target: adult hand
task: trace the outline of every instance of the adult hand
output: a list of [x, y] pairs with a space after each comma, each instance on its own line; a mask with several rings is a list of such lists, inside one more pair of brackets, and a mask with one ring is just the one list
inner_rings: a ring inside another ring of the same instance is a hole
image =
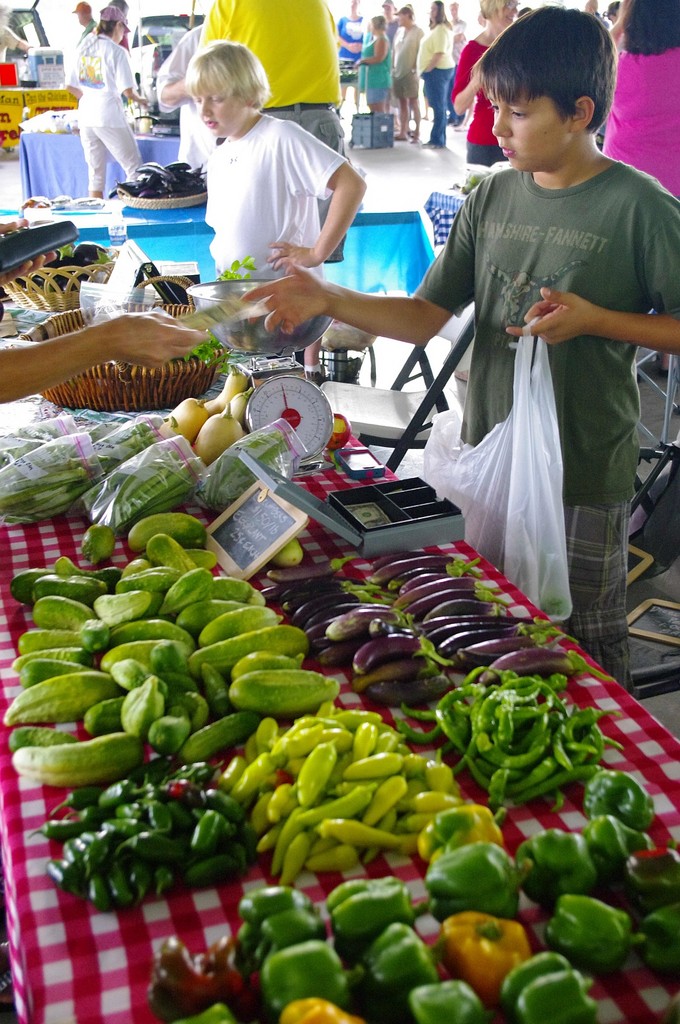
[[[558, 344], [582, 334], [596, 334], [595, 321], [598, 307], [572, 293], [562, 292], [547, 288], [541, 288], [542, 300], [534, 303], [525, 315], [525, 322], [536, 321], [532, 326], [532, 334], [543, 337], [548, 344]], [[517, 337], [522, 336], [523, 328], [512, 326], [506, 328], [506, 332]]]
[[313, 248], [296, 245], [282, 241], [270, 243], [270, 248], [274, 251], [267, 261], [275, 270], [284, 269], [288, 272], [293, 265], [308, 267], [318, 266], [321, 261], [316, 258]]
[[106, 341], [101, 345], [108, 358], [149, 367], [160, 366], [172, 359], [184, 356], [206, 340], [207, 332], [186, 327], [164, 311], [159, 310], [143, 314], [127, 314], [103, 324]]
[[284, 331], [289, 333], [297, 326], [311, 317], [326, 313], [329, 294], [328, 285], [309, 271], [296, 266], [290, 266], [290, 275], [274, 281], [265, 282], [243, 296], [248, 301], [267, 300], [267, 306], [271, 311], [265, 322], [266, 328], [271, 331], [280, 326]]

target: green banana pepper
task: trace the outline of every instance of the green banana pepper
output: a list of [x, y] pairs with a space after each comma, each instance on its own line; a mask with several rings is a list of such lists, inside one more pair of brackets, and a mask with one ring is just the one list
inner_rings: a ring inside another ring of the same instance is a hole
[[640, 954], [645, 964], [653, 970], [680, 977], [680, 902], [660, 907], [649, 914], [642, 920], [639, 929], [645, 940], [641, 945]]
[[603, 884], [622, 880], [627, 859], [631, 854], [641, 850], [650, 850], [653, 846], [653, 842], [647, 833], [630, 828], [611, 813], [591, 818], [581, 832], [587, 843], [588, 851], [597, 871], [598, 883]]
[[243, 922], [238, 932], [235, 958], [238, 968], [245, 974], [250, 974], [260, 969], [270, 954], [291, 945], [315, 939], [326, 939], [325, 925], [311, 899], [299, 890], [284, 886], [270, 886], [254, 890], [244, 896], [239, 904], [239, 913]]
[[569, 960], [560, 954], [552, 951], [542, 951], [513, 967], [503, 980], [500, 991], [500, 1005], [507, 1019], [509, 1024], [516, 1024], [516, 1008], [519, 997], [526, 986], [535, 979], [550, 974], [572, 970]]
[[337, 953], [325, 941], [313, 939], [276, 951], [265, 959], [260, 974], [261, 991], [266, 1017], [270, 1022], [277, 1022], [284, 1008], [295, 1000], [315, 997], [324, 999], [343, 1009], [350, 1009], [350, 993], [348, 976]]
[[360, 962], [365, 971], [357, 988], [357, 995], [362, 1016], [387, 1024], [407, 1024], [411, 1019], [409, 1008], [409, 994], [415, 988], [425, 985], [433, 985], [439, 983], [439, 975], [430, 949], [410, 926], [402, 922], [396, 922], [391, 924], [373, 941], [364, 954]]
[[589, 819], [605, 814], [612, 814], [630, 828], [643, 832], [650, 827], [655, 816], [653, 800], [643, 786], [631, 775], [622, 771], [606, 769], [599, 769], [587, 782], [584, 790], [583, 805], [584, 812]]
[[415, 920], [415, 912], [408, 889], [404, 882], [391, 876], [380, 878], [352, 880], [341, 883], [327, 896], [326, 905], [330, 916], [335, 948], [341, 957], [351, 963], [355, 963], [376, 937], [389, 925], [397, 921], [411, 926]]
[[493, 1012], [487, 1011], [476, 993], [466, 982], [458, 980], [448, 980], [433, 984], [422, 985], [412, 989], [408, 997], [409, 1008], [416, 1024], [467, 1024], [489, 1024], [493, 1016]]
[[576, 970], [563, 970], [539, 976], [528, 982], [519, 995], [515, 1009], [514, 1024], [544, 1024], [548, 1021], [552, 1024], [597, 1024], [598, 1003], [587, 994], [592, 982]]
[[632, 854], [626, 862], [624, 872], [624, 885], [628, 896], [638, 909], [647, 913], [659, 907], [680, 901], [680, 854], [674, 847], [638, 851]]
[[521, 843], [516, 852], [516, 859], [519, 864], [527, 862], [529, 867], [522, 884], [524, 891], [529, 898], [545, 907], [552, 907], [559, 896], [565, 893], [575, 893], [588, 894], [594, 887], [597, 880], [597, 871], [590, 856], [586, 839], [579, 832], [569, 832], [554, 828], [539, 832]]
[[603, 974], [619, 970], [624, 964], [633, 943], [632, 922], [629, 914], [592, 897], [578, 894], [564, 894], [557, 901], [554, 913], [546, 927], [546, 942], [550, 948], [562, 954], [576, 967], [595, 974]]
[[494, 843], [480, 841], [445, 852], [429, 865], [425, 878], [425, 885], [430, 898], [429, 905], [430, 912], [440, 922], [453, 915], [466, 910], [474, 910], [502, 918], [512, 918], [516, 916], [519, 903], [519, 890], [523, 873], [509, 854], [502, 848]]

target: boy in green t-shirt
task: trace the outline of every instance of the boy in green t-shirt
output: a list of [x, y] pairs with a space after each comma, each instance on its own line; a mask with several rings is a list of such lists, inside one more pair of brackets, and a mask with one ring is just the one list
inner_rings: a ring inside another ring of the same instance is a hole
[[636, 345], [680, 354], [680, 275], [675, 264], [680, 254], [680, 203], [652, 178], [601, 155], [594, 137], [607, 116], [615, 83], [616, 53], [606, 28], [589, 14], [552, 5], [538, 8], [510, 26], [485, 53], [478, 65], [479, 84], [495, 108], [494, 132], [511, 166], [486, 178], [468, 198], [455, 219], [448, 241], [413, 298], [366, 295], [315, 281], [305, 272], [292, 267], [290, 276], [250, 294], [255, 298], [271, 294], [271, 323], [294, 324], [320, 312], [369, 332], [421, 345], [438, 333], [454, 311], [475, 300], [476, 328], [464, 417], [463, 440], [476, 445], [511, 408], [514, 358], [509, 335], [519, 336], [524, 323], [538, 317], [533, 330], [548, 341], [564, 462], [564, 504], [573, 613], [565, 629], [623, 685], [630, 686], [625, 595], [629, 512], [638, 457], [639, 397], [635, 374]]

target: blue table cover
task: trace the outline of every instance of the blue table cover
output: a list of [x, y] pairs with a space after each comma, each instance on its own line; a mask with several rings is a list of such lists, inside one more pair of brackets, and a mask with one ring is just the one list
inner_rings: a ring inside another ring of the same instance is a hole
[[432, 223], [433, 227], [435, 245], [442, 245], [446, 243], [455, 216], [465, 200], [465, 196], [455, 192], [444, 193], [438, 192], [432, 192], [423, 206]]

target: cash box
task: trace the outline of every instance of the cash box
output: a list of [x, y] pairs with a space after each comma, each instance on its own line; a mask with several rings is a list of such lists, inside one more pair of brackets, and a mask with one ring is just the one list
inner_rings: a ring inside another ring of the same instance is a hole
[[438, 499], [434, 488], [419, 478], [377, 482], [329, 493], [327, 501], [321, 501], [302, 487], [265, 466], [246, 452], [241, 452], [239, 458], [275, 493], [348, 542], [361, 554], [371, 556], [458, 541], [464, 539], [464, 520], [461, 512], [451, 501]]
[[369, 114], [357, 114], [353, 116], [350, 147], [363, 148], [383, 148], [394, 147], [394, 114], [371, 113]]

